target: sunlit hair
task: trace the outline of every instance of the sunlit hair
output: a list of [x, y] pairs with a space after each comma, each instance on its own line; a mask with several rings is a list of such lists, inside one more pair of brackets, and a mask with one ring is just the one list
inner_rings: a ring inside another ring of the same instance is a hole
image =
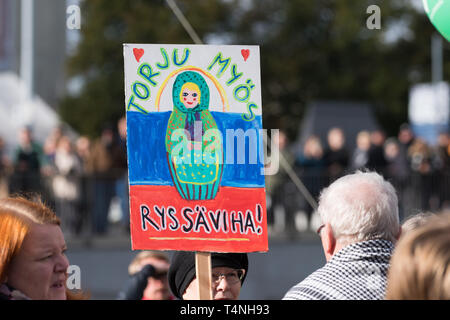
[[402, 236], [409, 232], [418, 228], [424, 225], [433, 215], [433, 213], [429, 212], [423, 212], [411, 216], [406, 219], [402, 224]]
[[[47, 224], [60, 225], [60, 221], [53, 211], [44, 204], [40, 199], [35, 197], [32, 201], [22, 197], [11, 197], [9, 198], [0, 199], [0, 284], [5, 281], [7, 269], [13, 258], [18, 254], [22, 247], [25, 238], [29, 232], [33, 223], [44, 225]], [[74, 299], [83, 298], [82, 294], [79, 295], [67, 290], [67, 299]]]
[[341, 241], [356, 242], [377, 239], [383, 239], [395, 242], [397, 238], [399, 231], [398, 199], [395, 190], [392, 185], [376, 172], [368, 172], [356, 171], [355, 173], [340, 178], [334, 182], [327, 188], [322, 191], [320, 197], [318, 211], [324, 224], [329, 223], [333, 231], [334, 237]]
[[180, 93], [180, 101], [183, 102], [183, 93], [185, 89], [196, 92], [198, 96], [197, 98], [198, 104], [200, 104], [201, 98], [201, 92], [197, 84], [196, 84], [192, 82], [186, 82], [182, 87]]
[[132, 275], [140, 271], [142, 267], [141, 262], [146, 259], [148, 258], [152, 258], [170, 263], [170, 259], [168, 255], [164, 252], [160, 251], [145, 250], [138, 253], [132, 261], [129, 266], [128, 271], [129, 275]]
[[420, 227], [409, 232], [400, 238], [395, 249], [391, 259], [390, 268], [388, 272], [388, 281], [386, 295], [386, 299], [397, 300], [450, 300], [450, 213], [443, 213], [431, 217]]

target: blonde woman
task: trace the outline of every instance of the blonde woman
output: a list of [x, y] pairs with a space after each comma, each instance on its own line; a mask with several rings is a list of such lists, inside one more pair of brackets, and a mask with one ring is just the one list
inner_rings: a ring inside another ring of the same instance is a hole
[[390, 300], [450, 300], [450, 213], [446, 212], [432, 217], [422, 226], [409, 232], [400, 238], [391, 260], [391, 264], [388, 275], [388, 281], [386, 298]]

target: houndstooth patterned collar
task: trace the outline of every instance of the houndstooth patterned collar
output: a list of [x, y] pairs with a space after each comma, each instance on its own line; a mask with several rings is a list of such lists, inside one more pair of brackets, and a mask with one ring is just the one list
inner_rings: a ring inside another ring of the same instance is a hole
[[333, 256], [331, 260], [304, 280], [289, 290], [282, 300], [375, 300], [384, 299], [386, 284], [386, 277], [390, 259], [395, 245], [390, 241], [378, 239], [360, 242], [346, 246]]

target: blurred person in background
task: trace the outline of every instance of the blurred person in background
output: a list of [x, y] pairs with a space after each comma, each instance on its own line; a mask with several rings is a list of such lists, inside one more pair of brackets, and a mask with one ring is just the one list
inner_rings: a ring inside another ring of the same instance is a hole
[[391, 262], [388, 274], [388, 281], [386, 293], [386, 299], [391, 300], [450, 300], [450, 212], [435, 215], [430, 218], [421, 226], [409, 232], [400, 238], [396, 246]]
[[398, 141], [394, 138], [390, 138], [385, 141], [384, 147], [384, 153], [386, 161], [385, 175], [387, 179], [391, 182], [397, 191], [399, 198], [399, 210], [400, 220], [404, 217], [410, 213], [405, 211], [405, 207], [404, 205], [407, 198], [406, 192], [408, 185], [409, 174], [408, 165], [404, 158], [400, 152], [400, 147]]
[[371, 145], [369, 150], [369, 154], [368, 161], [366, 167], [370, 170], [375, 171], [383, 175], [386, 167], [387, 162], [386, 161], [384, 152], [385, 134], [382, 130], [375, 130], [370, 133], [370, 137]]
[[19, 144], [15, 150], [13, 163], [14, 167], [14, 172], [11, 178], [10, 191], [12, 193], [42, 192], [41, 172], [41, 169], [47, 165], [41, 145], [34, 141], [32, 135], [32, 131], [30, 127], [25, 127], [20, 130], [19, 135]]
[[327, 166], [329, 182], [330, 183], [344, 174], [349, 164], [349, 153], [345, 146], [345, 136], [343, 130], [340, 128], [335, 127], [330, 129], [327, 136], [328, 146], [324, 154], [324, 159]]
[[54, 127], [50, 133], [45, 140], [43, 145], [43, 149], [44, 157], [46, 165], [41, 169], [42, 177], [42, 184], [43, 188], [39, 193], [44, 195], [44, 197], [51, 207], [56, 207], [56, 205], [53, 184], [53, 177], [56, 173], [57, 169], [55, 165], [55, 156], [59, 141], [64, 134], [64, 129], [63, 124], [59, 124], [58, 126]]
[[114, 157], [115, 169], [117, 172], [118, 177], [116, 181], [116, 194], [120, 200], [120, 204], [122, 215], [121, 220], [123, 229], [127, 232], [129, 232], [130, 223], [129, 214], [129, 198], [128, 175], [127, 150], [127, 127], [126, 118], [122, 116], [119, 120], [117, 124], [118, 134], [118, 139], [116, 147], [114, 149]]
[[[321, 190], [326, 183], [326, 169], [322, 144], [318, 136], [311, 135], [306, 140], [302, 151], [296, 156], [296, 166], [298, 174], [303, 183], [314, 199], [316, 200]], [[308, 226], [311, 227], [311, 220], [313, 211], [313, 207], [308, 203], [304, 197], [300, 197], [304, 200], [301, 206], [306, 213]]]
[[63, 130], [62, 126], [57, 126], [59, 127], [54, 128], [50, 134], [45, 140], [43, 148], [47, 163], [51, 164], [49, 165], [54, 165], [56, 151], [59, 141], [63, 135]]
[[66, 284], [69, 262], [65, 254], [67, 247], [60, 226], [60, 222], [57, 216], [39, 200], [30, 201], [24, 198], [6, 198], [0, 200], [0, 249], [0, 296], [0, 300], [52, 300], [83, 299], [87, 298], [82, 292], [74, 293], [67, 289]]
[[[412, 181], [413, 180], [410, 159], [408, 155], [408, 149], [413, 143], [415, 139], [414, 134], [408, 123], [403, 123], [400, 127], [397, 135], [398, 147], [399, 150], [397, 158], [399, 165], [403, 168], [402, 171], [405, 175], [405, 180], [403, 184], [398, 185], [394, 185], [396, 188], [399, 195], [400, 209], [401, 209], [400, 213], [402, 217], [406, 217], [412, 213], [416, 210], [416, 197]], [[389, 165], [391, 159], [387, 159]]]
[[411, 184], [413, 189], [415, 201], [414, 206], [417, 210], [422, 211], [430, 210], [430, 200], [432, 193], [432, 174], [433, 170], [432, 163], [433, 158], [432, 150], [422, 138], [416, 138], [408, 149], [408, 155], [411, 166]]
[[357, 134], [356, 141], [356, 146], [351, 158], [350, 166], [350, 170], [353, 171], [360, 169], [366, 168], [367, 164], [369, 160], [369, 150], [371, 145], [370, 138], [370, 132], [363, 130], [365, 131], [361, 131]]
[[399, 144], [395, 138], [390, 138], [385, 141], [384, 147], [384, 155], [386, 159], [387, 163], [385, 172], [388, 177], [392, 178], [397, 181], [402, 181], [406, 179], [408, 174], [406, 164], [403, 160], [400, 155], [400, 149]]
[[111, 126], [107, 125], [102, 129], [101, 136], [93, 142], [87, 163], [87, 172], [92, 180], [93, 192], [93, 202], [92, 223], [93, 233], [99, 235], [103, 235], [107, 234], [108, 228], [108, 215], [111, 201], [115, 193], [115, 185], [116, 177], [113, 171], [113, 159], [114, 137], [114, 132]]
[[290, 289], [283, 298], [286, 300], [374, 300], [383, 299], [385, 295], [386, 276], [390, 258], [396, 241], [399, 237], [401, 232], [398, 213], [398, 202], [395, 190], [392, 185], [376, 172], [357, 172], [340, 178], [321, 192], [318, 210], [321, 218], [322, 224], [317, 231], [320, 237], [327, 262], [325, 266], [314, 272], [301, 282]]
[[52, 183], [56, 206], [56, 213], [61, 219], [63, 231], [72, 234], [79, 234], [81, 231], [82, 217], [78, 209], [78, 203], [80, 195], [80, 186], [81, 164], [73, 149], [71, 139], [67, 136], [62, 136], [58, 141], [54, 159], [55, 172]]
[[415, 137], [413, 132], [409, 125], [410, 124], [404, 123], [400, 126], [398, 134], [398, 138], [400, 150], [400, 154], [405, 157], [405, 161], [406, 160], [409, 147], [414, 143]]
[[120, 300], [173, 300], [174, 298], [171, 294], [169, 287], [167, 275], [170, 264], [170, 260], [168, 255], [161, 251], [140, 251], [129, 265], [128, 272], [130, 277], [126, 283], [123, 290], [119, 293], [118, 298]]
[[88, 166], [90, 155], [90, 153], [91, 143], [89, 138], [85, 136], [80, 136], [76, 141], [75, 145], [76, 153], [80, 160], [83, 169], [86, 170]]
[[[211, 263], [212, 273], [211, 277], [212, 295], [213, 300], [238, 300], [241, 289], [248, 272], [248, 255], [245, 253], [213, 253], [211, 255]], [[198, 281], [196, 277], [195, 256], [195, 252], [181, 251], [175, 251], [172, 257], [168, 275], [169, 283], [172, 292], [176, 298], [183, 300], [199, 300], [198, 293]]]
[[91, 142], [89, 138], [85, 136], [81, 136], [76, 139], [75, 146], [75, 151], [76, 155], [79, 160], [81, 170], [79, 180], [79, 192], [80, 190], [78, 205], [79, 214], [81, 218], [81, 231], [83, 231], [86, 226], [90, 224], [89, 218], [92, 213], [93, 193], [93, 189], [92, 180], [88, 176], [88, 171], [90, 154]]

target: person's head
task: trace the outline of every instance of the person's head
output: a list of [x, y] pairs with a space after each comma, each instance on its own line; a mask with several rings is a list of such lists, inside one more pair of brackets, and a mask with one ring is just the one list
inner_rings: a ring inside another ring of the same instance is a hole
[[310, 135], [312, 136], [308, 137], [305, 143], [303, 150], [304, 155], [307, 157], [317, 158], [321, 158], [323, 155], [323, 150], [319, 137], [318, 137], [314, 135]]
[[170, 264], [170, 260], [167, 254], [161, 251], [142, 251], [136, 255], [136, 256], [130, 264], [128, 270], [129, 274], [132, 275], [138, 272], [146, 265], [150, 264], [155, 268], [156, 272], [153, 276], [148, 278], [147, 286], [144, 291], [143, 295], [143, 299], [148, 300], [168, 300], [171, 296], [168, 284], [167, 275]]
[[418, 156], [421, 157], [426, 157], [430, 155], [431, 151], [426, 141], [421, 138], [416, 138], [412, 144], [408, 149], [408, 155], [412, 157]]
[[408, 233], [401, 237], [397, 244], [391, 259], [388, 275], [386, 294], [386, 298], [390, 300], [450, 300], [450, 213], [445, 213], [433, 216], [422, 226]]
[[188, 109], [194, 108], [195, 107], [200, 104], [201, 98], [201, 93], [200, 89], [197, 84], [190, 82], [186, 82], [182, 87], [180, 94], [180, 100], [183, 105]]
[[385, 133], [381, 130], [373, 130], [370, 135], [371, 143], [375, 146], [383, 146], [383, 145], [385, 141]]
[[20, 131], [19, 137], [19, 141], [20, 145], [24, 146], [28, 146], [32, 141], [32, 130], [30, 127], [26, 126], [27, 127], [23, 127]]
[[51, 156], [55, 154], [57, 148], [58, 142], [54, 137], [51, 136], [47, 138], [43, 146], [43, 150], [46, 155]]
[[[214, 300], [238, 300], [241, 288], [247, 274], [248, 268], [248, 258], [246, 253], [211, 253], [212, 283], [212, 295]], [[169, 271], [169, 284], [173, 293], [177, 298], [185, 300], [198, 300], [198, 282], [196, 277], [195, 256], [195, 252], [178, 251], [174, 253]]]
[[392, 160], [396, 159], [399, 155], [400, 151], [398, 143], [396, 139], [394, 138], [391, 138], [387, 139], [384, 145], [384, 153], [387, 160]]
[[90, 145], [90, 141], [88, 137], [84, 136], [80, 136], [76, 141], [76, 149], [77, 153], [80, 157], [85, 158], [89, 156]]
[[369, 150], [371, 142], [370, 139], [370, 133], [367, 131], [360, 131], [357, 135], [356, 141], [357, 147], [361, 150], [365, 151]]
[[433, 213], [427, 212], [423, 212], [411, 216], [405, 220], [402, 224], [402, 236], [426, 224], [426, 223], [433, 215]]
[[328, 143], [331, 150], [336, 151], [340, 150], [344, 145], [345, 143], [345, 136], [343, 131], [339, 128], [333, 128], [329, 130], [327, 140], [328, 138]]
[[60, 152], [68, 153], [71, 153], [72, 151], [72, 143], [69, 137], [67, 136], [63, 136], [59, 139], [58, 143], [57, 148]]
[[318, 212], [322, 221], [322, 225], [319, 231], [327, 260], [331, 259], [336, 252], [348, 244], [375, 239], [383, 239], [395, 242], [400, 235], [400, 230], [398, 208], [398, 199], [394, 187], [380, 175], [375, 172], [358, 172], [344, 176], [335, 181], [321, 192], [319, 200]]
[[60, 226], [60, 221], [54, 213], [40, 201], [31, 201], [24, 198], [6, 198], [0, 200], [0, 284], [5, 283], [21, 292], [31, 299], [40, 300], [62, 300], [67, 298], [66, 290], [66, 273], [69, 263], [65, 255], [66, 245]]
[[409, 125], [405, 123], [401, 125], [400, 128], [398, 135], [398, 139], [400, 143], [404, 144], [408, 144], [413, 140], [414, 136], [414, 135]]

